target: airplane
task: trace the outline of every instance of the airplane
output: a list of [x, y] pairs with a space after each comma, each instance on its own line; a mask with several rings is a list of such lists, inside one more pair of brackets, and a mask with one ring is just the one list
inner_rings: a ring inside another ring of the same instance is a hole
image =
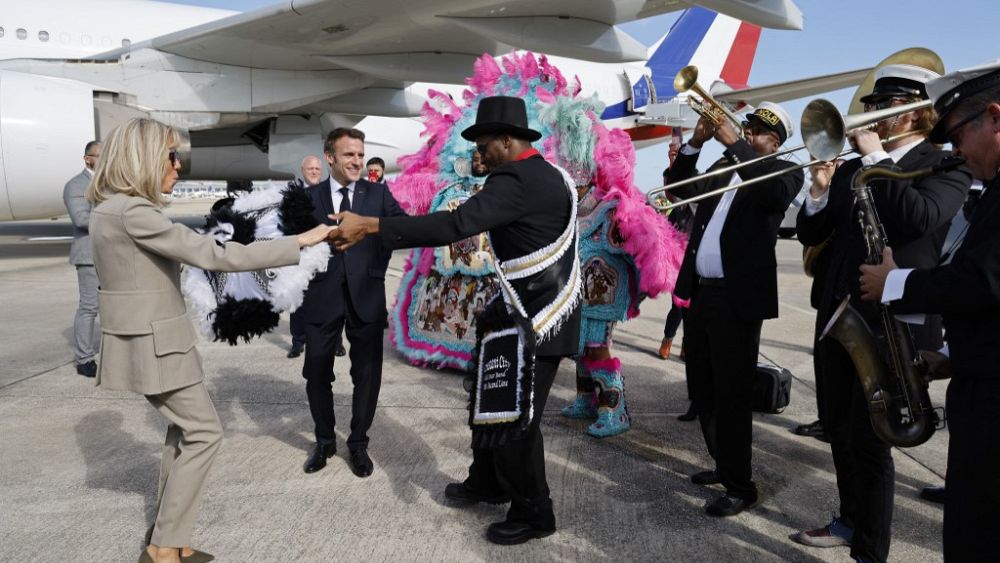
[[[424, 0], [415, 3], [396, 0], [293, 0], [245, 13], [143, 0], [50, 0], [43, 3], [18, 3], [5, 9], [0, 38], [0, 221], [42, 218], [64, 214], [60, 192], [65, 181], [79, 171], [83, 145], [133, 116], [148, 116], [173, 126], [184, 133], [183, 179], [280, 179], [294, 176], [303, 155], [318, 153], [324, 133], [338, 126], [354, 126], [366, 131], [368, 152], [394, 164], [397, 157], [419, 149], [419, 112], [429, 86], [460, 96], [462, 82], [481, 53], [498, 56], [516, 49], [547, 53], [567, 77], [579, 76], [585, 92], [596, 92], [607, 107], [602, 117], [609, 126], [626, 129], [638, 146], [668, 139], [673, 127], [693, 124], [692, 114], [672, 89], [673, 74], [685, 64], [699, 64], [708, 80], [743, 93], [762, 26], [800, 30], [804, 19], [792, 0], [701, 0], [685, 3], [645, 0]], [[615, 25], [685, 7], [689, 4], [704, 6], [687, 9], [663, 38], [649, 50]], [[669, 123], [642, 123], [645, 106], [676, 108]], [[852, 77], [836, 88], [858, 82]]]

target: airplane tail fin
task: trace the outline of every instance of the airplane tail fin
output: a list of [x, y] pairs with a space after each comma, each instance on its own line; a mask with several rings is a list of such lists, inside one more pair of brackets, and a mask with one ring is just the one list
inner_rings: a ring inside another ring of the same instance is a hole
[[746, 87], [761, 32], [760, 27], [699, 7], [684, 11], [665, 36], [649, 49], [646, 66], [650, 68], [657, 99], [662, 102], [678, 95], [672, 84], [676, 73], [686, 65], [697, 65], [699, 69], [699, 83], [707, 90], [714, 81], [720, 80], [737, 89]]

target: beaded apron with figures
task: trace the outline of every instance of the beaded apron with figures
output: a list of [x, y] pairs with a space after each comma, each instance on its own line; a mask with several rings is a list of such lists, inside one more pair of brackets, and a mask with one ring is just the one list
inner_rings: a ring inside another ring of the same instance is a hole
[[[553, 165], [562, 174], [571, 202], [571, 216], [566, 228], [556, 241], [528, 255], [498, 263], [497, 274], [501, 290], [500, 297], [494, 299], [477, 319], [476, 372], [475, 382], [470, 399], [470, 421], [473, 447], [495, 447], [510, 439], [517, 439], [530, 425], [534, 417], [534, 361], [537, 344], [555, 334], [577, 305], [580, 293], [581, 280], [577, 235], [577, 207], [574, 183], [565, 170]], [[545, 303], [530, 317], [523, 301], [525, 296], [519, 295], [510, 281], [543, 276], [555, 275], [559, 284], [550, 284], [542, 297]]]

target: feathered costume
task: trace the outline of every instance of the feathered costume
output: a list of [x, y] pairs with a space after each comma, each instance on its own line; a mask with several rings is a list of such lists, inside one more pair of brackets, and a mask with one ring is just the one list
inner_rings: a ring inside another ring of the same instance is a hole
[[[300, 249], [300, 264], [256, 271], [230, 273], [205, 271], [191, 266], [185, 268], [181, 287], [196, 314], [202, 335], [234, 345], [241, 339], [246, 342], [272, 330], [278, 325], [280, 311], [293, 311], [302, 303], [304, 292], [315, 274], [326, 270], [330, 252], [329, 245], [321, 244]], [[306, 191], [290, 182], [287, 187], [271, 185], [216, 204], [207, 219], [203, 232], [211, 235], [221, 242], [234, 241], [242, 244], [305, 232], [318, 224], [312, 216], [313, 205]]]
[[[480, 98], [497, 95], [517, 96], [525, 100], [530, 127], [543, 134], [536, 144], [547, 160], [567, 170], [579, 186], [592, 186], [580, 207], [580, 256], [585, 285], [581, 330], [581, 352], [589, 345], [609, 345], [613, 323], [636, 316], [641, 298], [672, 290], [683, 254], [685, 239], [646, 203], [643, 194], [633, 185], [634, 147], [626, 132], [606, 129], [599, 118], [603, 108], [597, 97], [581, 98], [578, 79], [571, 87], [563, 76], [544, 56], [512, 53], [499, 61], [486, 54], [477, 61], [460, 105], [443, 93], [431, 91], [423, 112], [427, 142], [420, 152], [400, 159], [402, 174], [389, 185], [398, 202], [412, 215], [452, 208], [471, 195], [481, 181], [466, 174], [466, 163], [474, 147], [459, 134], [474, 122]], [[495, 272], [485, 237], [476, 237], [445, 247], [411, 251], [391, 315], [390, 336], [395, 347], [415, 365], [471, 370], [476, 337], [474, 317], [498, 290]], [[597, 363], [582, 358], [578, 363], [578, 380], [583, 388], [575, 404], [567, 409], [574, 416], [601, 416], [591, 429], [596, 435], [611, 435], [628, 429], [619, 360]]]

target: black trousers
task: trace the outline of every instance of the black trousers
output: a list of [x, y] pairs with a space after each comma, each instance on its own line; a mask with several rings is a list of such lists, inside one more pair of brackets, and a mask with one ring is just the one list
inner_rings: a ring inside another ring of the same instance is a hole
[[289, 324], [290, 328], [290, 333], [293, 345], [303, 346], [305, 343], [305, 322], [303, 319], [303, 310], [300, 308], [290, 314]]
[[685, 309], [677, 304], [673, 304], [665, 320], [664, 333], [664, 338], [673, 339], [676, 335], [676, 333], [684, 317], [684, 313]]
[[827, 406], [824, 394], [826, 385], [824, 380], [826, 367], [821, 359], [819, 351], [819, 337], [826, 328], [826, 320], [824, 319], [822, 324], [819, 322], [821, 317], [817, 317], [817, 322], [814, 334], [813, 356], [814, 376], [817, 407], [817, 418], [825, 427], [826, 423], [826, 410]]
[[345, 329], [347, 339], [350, 344], [351, 376], [353, 385], [352, 416], [347, 444], [350, 449], [367, 448], [369, 441], [367, 433], [374, 419], [382, 377], [384, 318], [379, 318], [370, 323], [361, 321], [354, 309], [345, 283], [343, 287], [343, 297], [330, 304], [332, 314], [321, 323], [309, 322], [305, 324], [306, 344], [302, 375], [307, 381], [306, 390], [315, 429], [317, 443], [328, 444], [335, 442], [335, 419], [332, 386], [334, 379], [333, 371], [336, 347], [340, 340], [341, 331]]
[[686, 370], [692, 402], [699, 419], [708, 451], [716, 463], [716, 470], [729, 495], [753, 502], [757, 501], [757, 488], [752, 479], [751, 461], [752, 455], [752, 421], [751, 396], [758, 354], [762, 320], [746, 321], [738, 316], [729, 301], [725, 287], [699, 286], [693, 296], [690, 308], [685, 317], [685, 332], [684, 343]]
[[946, 485], [947, 492], [944, 515], [944, 559], [946, 563], [996, 561], [998, 557], [994, 535], [1000, 526], [1000, 460], [1000, 379], [977, 379], [955, 376], [950, 382], [947, 393], [948, 426], [950, 431]]
[[545, 472], [543, 438], [539, 427], [543, 411], [560, 362], [561, 357], [537, 357], [535, 367], [535, 390], [534, 407], [536, 415], [526, 435], [521, 440], [511, 440], [498, 448], [473, 448], [473, 460], [465, 484], [469, 488], [489, 494], [506, 493], [513, 499], [506, 518], [512, 522], [526, 522], [541, 529], [554, 529], [555, 523], [552, 502]]
[[891, 447], [880, 439], [873, 430], [862, 385], [848, 354], [840, 344], [832, 340], [825, 339], [818, 342], [817, 352], [825, 370], [822, 381], [824, 386], [823, 397], [826, 404], [824, 424], [831, 443], [840, 500], [840, 515], [845, 524], [854, 528], [851, 552], [852, 557], [861, 557], [868, 561], [886, 562], [890, 548], [894, 493], [894, 465], [891, 455]]

